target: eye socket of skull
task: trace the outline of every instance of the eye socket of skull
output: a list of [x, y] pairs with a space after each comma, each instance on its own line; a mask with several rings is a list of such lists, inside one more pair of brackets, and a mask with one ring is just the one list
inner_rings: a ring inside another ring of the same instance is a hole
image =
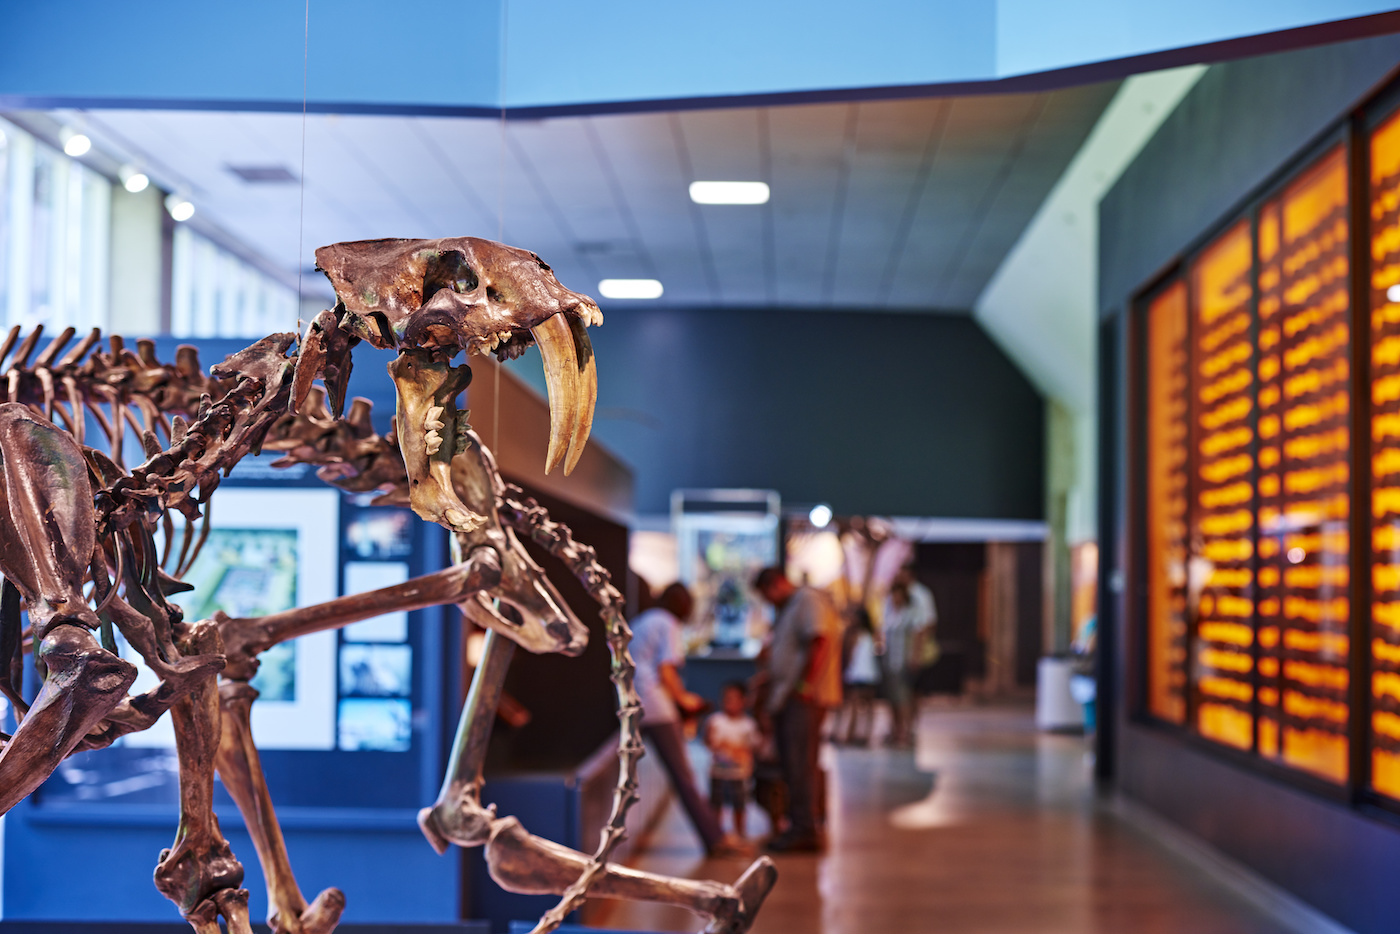
[[459, 294], [463, 294], [473, 291], [478, 287], [479, 279], [477, 274], [468, 263], [465, 254], [459, 250], [449, 250], [441, 253], [428, 262], [424, 275], [422, 293], [422, 301], [425, 305], [435, 293], [443, 289], [448, 289]]

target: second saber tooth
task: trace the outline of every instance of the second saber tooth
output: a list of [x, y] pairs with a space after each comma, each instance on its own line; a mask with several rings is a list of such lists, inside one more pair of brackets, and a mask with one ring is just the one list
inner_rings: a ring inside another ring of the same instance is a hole
[[532, 333], [541, 351], [550, 405], [550, 436], [545, 468], [547, 474], [563, 462], [567, 475], [576, 463], [589, 434], [596, 398], [596, 375], [591, 346], [585, 334], [581, 343], [576, 334], [583, 326], [572, 323], [563, 313], [557, 313], [534, 327]]

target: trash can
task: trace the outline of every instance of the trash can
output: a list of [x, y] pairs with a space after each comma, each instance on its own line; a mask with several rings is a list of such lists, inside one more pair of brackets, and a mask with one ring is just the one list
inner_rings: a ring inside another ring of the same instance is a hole
[[1084, 712], [1082, 706], [1072, 696], [1070, 684], [1073, 673], [1073, 662], [1070, 658], [1044, 657], [1039, 660], [1037, 668], [1036, 723], [1038, 729], [1050, 731], [1081, 731], [1084, 726]]

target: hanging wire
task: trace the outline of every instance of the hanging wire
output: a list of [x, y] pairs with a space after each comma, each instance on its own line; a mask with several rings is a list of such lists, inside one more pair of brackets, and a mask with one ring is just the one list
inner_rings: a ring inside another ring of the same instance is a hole
[[309, 22], [310, 0], [306, 0], [304, 16], [303, 101], [301, 132], [300, 166], [298, 175], [299, 187], [299, 210], [298, 237], [296, 257], [297, 273], [297, 305], [294, 317], [298, 339], [302, 333], [301, 310], [303, 301], [304, 249], [304, 218], [306, 150], [308, 95], [309, 47]]
[[[505, 179], [505, 166], [507, 142], [506, 95], [508, 76], [507, 65], [508, 47], [507, 43], [509, 2], [502, 2], [501, 7], [499, 94], [500, 100], [498, 143], [497, 242], [504, 242]], [[495, 363], [493, 375], [492, 451], [499, 451], [501, 375], [504, 362], [498, 357]]]

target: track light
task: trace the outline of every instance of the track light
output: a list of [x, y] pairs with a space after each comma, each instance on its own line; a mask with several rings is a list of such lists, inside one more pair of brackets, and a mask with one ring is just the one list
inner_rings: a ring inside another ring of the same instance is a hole
[[134, 194], [145, 190], [149, 185], [149, 177], [133, 166], [127, 165], [121, 167], [118, 174], [126, 191]]
[[172, 218], [178, 222], [188, 221], [195, 214], [195, 207], [190, 201], [176, 194], [171, 194], [165, 200], [165, 207]]
[[85, 135], [65, 127], [60, 133], [60, 139], [65, 154], [71, 157], [80, 157], [88, 153], [91, 148], [91, 140]]

